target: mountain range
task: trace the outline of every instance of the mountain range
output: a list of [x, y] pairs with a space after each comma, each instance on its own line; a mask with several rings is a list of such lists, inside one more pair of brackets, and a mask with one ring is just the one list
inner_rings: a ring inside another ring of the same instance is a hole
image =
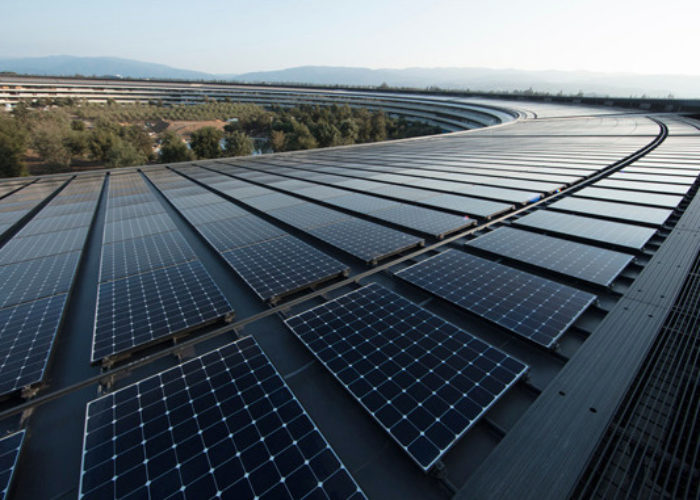
[[513, 69], [459, 68], [454, 67], [440, 68], [374, 69], [356, 67], [314, 66], [303, 66], [274, 71], [267, 71], [237, 74], [216, 74], [176, 68], [165, 65], [111, 57], [48, 56], [32, 58], [10, 58], [0, 59], [0, 72], [48, 76], [86, 76], [159, 79], [196, 80], [215, 80], [248, 83], [299, 83], [321, 85], [378, 86], [384, 84], [391, 86], [417, 88], [436, 87], [447, 89], [482, 91], [510, 91], [531, 89], [540, 92], [593, 95], [666, 97], [672, 95], [677, 98], [700, 98], [700, 76], [684, 75], [650, 75], [577, 71], [538, 71]]

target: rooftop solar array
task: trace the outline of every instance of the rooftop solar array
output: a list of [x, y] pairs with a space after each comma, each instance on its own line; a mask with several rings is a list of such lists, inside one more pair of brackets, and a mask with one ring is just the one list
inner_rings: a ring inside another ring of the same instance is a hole
[[638, 205], [647, 205], [657, 207], [672, 208], [676, 208], [682, 200], [683, 196], [651, 193], [643, 191], [630, 191], [614, 189], [608, 189], [593, 187], [586, 187], [576, 192], [574, 196], [580, 197], [623, 202]]
[[12, 484], [12, 480], [16, 469], [19, 456], [20, 455], [26, 432], [24, 429], [20, 431], [9, 435], [0, 439], [0, 500], [7, 498], [9, 490]]
[[557, 234], [571, 236], [597, 242], [609, 243], [618, 246], [638, 250], [644, 247], [658, 230], [652, 228], [625, 223], [615, 222], [597, 219], [580, 215], [575, 215], [540, 209], [514, 221], [515, 225], [551, 232]]
[[63, 185], [67, 179], [41, 179], [13, 193], [9, 194], [9, 189], [7, 195], [0, 200], [0, 237], [3, 237], [5, 233], [38, 207], [51, 195]]
[[[0, 396], [38, 384], [43, 380], [70, 290], [71, 290], [102, 187], [103, 176], [72, 180], [10, 240], [0, 250]], [[61, 209], [61, 216], [54, 212], [57, 207]]]
[[[223, 201], [223, 199], [189, 180], [168, 170], [149, 172], [148, 177], [188, 221], [192, 213], [199, 213], [197, 222], [190, 221], [195, 229], [216, 249], [232, 268], [252, 289], [263, 300], [276, 300], [282, 296], [317, 284], [321, 282], [348, 273], [347, 266], [258, 217], [241, 210], [230, 202], [223, 203], [214, 221], [208, 222], [197, 208], [186, 202], [190, 197], [207, 195], [210, 201]], [[230, 218], [220, 219], [227, 206], [231, 207]], [[180, 194], [181, 189], [187, 189], [187, 195]]]
[[[96, 315], [91, 358], [93, 362], [123, 354], [226, 317], [232, 313], [232, 308], [184, 238], [178, 232], [174, 223], [145, 182], [139, 173], [111, 176], [109, 186]], [[109, 222], [116, 210], [120, 214], [117, 220]], [[129, 198], [130, 203], [125, 203], [124, 198]]]
[[454, 444], [526, 371], [526, 365], [396, 294], [376, 284], [371, 284], [288, 319], [286, 323], [305, 345], [422, 469], [429, 470]]
[[531, 232], [507, 227], [501, 227], [466, 243], [468, 247], [486, 251], [496, 256], [502, 256], [595, 284], [609, 286], [612, 282], [633, 259], [632, 255]]
[[[374, 219], [387, 222], [440, 239], [448, 234], [472, 225], [476, 222], [466, 216], [459, 216], [428, 208], [402, 203], [371, 195], [337, 190], [325, 193], [333, 196], [323, 198], [323, 203], [358, 214], [368, 215]], [[335, 219], [348, 218], [342, 212], [309, 205], [300, 198], [274, 193], [266, 196], [285, 196], [285, 206], [264, 206], [251, 199], [245, 201], [256, 208], [281, 217], [293, 212], [316, 211], [319, 215], [314, 215], [314, 220], [324, 217], [330, 220]], [[273, 176], [265, 182], [276, 189], [303, 196], [310, 196], [310, 201], [315, 201], [314, 192], [307, 191], [316, 184], [300, 180], [289, 186], [281, 185], [277, 177]], [[236, 170], [224, 167], [213, 167], [214, 170], [235, 175]], [[261, 182], [258, 177], [255, 182]]]
[[[320, 240], [368, 263], [374, 264], [379, 260], [425, 243], [422, 239], [382, 225], [338, 212], [336, 217], [333, 210], [310, 202], [301, 200], [293, 205], [266, 211], [269, 216], [274, 217]], [[231, 178], [218, 173], [195, 167], [177, 169], [186, 175], [212, 187], [216, 191], [220, 192], [256, 209], [265, 211], [255, 205], [255, 199], [261, 196], [276, 193], [269, 189], [260, 187], [263, 191], [246, 192], [242, 195], [240, 190], [251, 185], [245, 181]], [[318, 221], [326, 221], [325, 225]]]
[[365, 496], [255, 341], [248, 337], [123, 388], [90, 402], [87, 406], [79, 498], [91, 499], [118, 498], [261, 498], [265, 499], [296, 498], [359, 499]]
[[516, 269], [456, 250], [447, 250], [398, 272], [397, 276], [464, 309], [501, 326], [520, 336], [546, 347], [553, 347], [558, 339], [595, 300], [597, 296]]
[[[481, 186], [456, 188], [454, 183], [445, 182], [435, 186], [436, 190], [421, 189], [432, 186], [424, 179], [417, 179], [413, 182], [415, 186], [366, 180], [366, 175], [348, 170], [349, 179], [341, 175], [323, 175], [310, 171], [271, 165], [259, 164], [252, 165], [247, 163], [242, 165], [210, 165], [213, 170], [242, 178], [253, 169], [266, 169], [273, 173], [267, 178], [254, 177], [255, 182], [264, 182], [278, 187], [276, 182], [286, 177], [303, 180], [306, 186], [314, 187], [289, 189], [289, 192], [322, 200], [326, 203], [333, 204], [337, 202], [339, 207], [366, 213], [374, 206], [377, 210], [383, 206], [381, 200], [392, 200], [403, 205], [405, 201], [419, 202], [431, 209], [446, 209], [461, 215], [467, 214], [472, 216], [488, 218], [508, 210], [513, 206], [509, 203], [465, 196], [476, 191], [483, 194], [489, 191], [489, 187]], [[364, 207], [349, 203], [340, 198], [354, 191], [370, 198], [369, 204]], [[449, 183], [451, 187], [447, 193], [460, 193], [451, 195], [455, 201], [449, 206], [444, 206], [439, 197]], [[518, 204], [541, 197], [538, 193], [525, 194], [518, 192], [516, 197]], [[509, 201], [513, 196], [509, 194], [504, 197]], [[325, 187], [324, 192], [318, 192], [319, 187]], [[318, 187], [319, 183], [329, 185]], [[351, 179], [356, 175], [361, 179]]]

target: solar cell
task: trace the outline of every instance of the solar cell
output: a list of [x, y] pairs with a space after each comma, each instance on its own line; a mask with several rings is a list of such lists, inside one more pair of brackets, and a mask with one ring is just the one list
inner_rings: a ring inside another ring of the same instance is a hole
[[371, 284], [286, 320], [287, 325], [307, 347], [422, 469], [427, 471], [528, 369], [524, 364], [398, 295], [375, 284]]
[[226, 250], [237, 248], [264, 241], [280, 237], [286, 234], [284, 231], [260, 218], [253, 215], [248, 215], [224, 220], [220, 220], [196, 227], [204, 237], [218, 250], [222, 252]]
[[587, 217], [544, 210], [539, 210], [518, 219], [513, 224], [552, 232], [559, 234], [568, 235], [599, 242], [603, 242], [637, 250], [643, 248], [652, 236], [656, 233], [655, 229], [623, 223], [608, 221]]
[[232, 309], [200, 262], [193, 261], [99, 284], [97, 311], [93, 337], [92, 358], [93, 362], [143, 346], [191, 328], [214, 321], [231, 313]]
[[81, 252], [75, 251], [7, 265], [0, 267], [0, 308], [5, 308], [23, 302], [27, 302], [48, 296], [64, 293], [70, 290], [74, 274], [77, 267]]
[[605, 188], [588, 187], [576, 192], [574, 196], [579, 197], [618, 201], [636, 204], [640, 204], [670, 208], [675, 208], [682, 201], [683, 196], [624, 190]]
[[20, 431], [0, 439], [0, 500], [7, 498], [24, 440], [25, 434], [25, 430]]
[[596, 296], [525, 272], [456, 250], [447, 250], [396, 273], [401, 278], [468, 311], [478, 315], [542, 346], [553, 347], [556, 341], [595, 300]]
[[259, 210], [264, 211], [276, 209], [291, 206], [305, 202], [302, 199], [292, 196], [277, 192], [272, 192], [272, 193], [260, 196], [245, 199], [245, 203]]
[[254, 340], [248, 337], [92, 401], [87, 405], [79, 497], [87, 499], [120, 498], [202, 498], [261, 499], [300, 498], [363, 499], [364, 495], [313, 422]]
[[24, 303], [0, 310], [0, 394], [7, 394], [39, 382], [43, 379], [46, 366], [61, 319], [67, 294], [61, 294], [35, 301]]
[[321, 240], [369, 263], [375, 263], [380, 259], [423, 244], [424, 240], [378, 224], [358, 219], [350, 219], [350, 220], [338, 222], [327, 225], [309, 229], [308, 232]]
[[466, 243], [468, 247], [475, 248], [523, 262], [599, 285], [608, 286], [633, 259], [632, 255], [613, 251], [527, 231], [506, 227], [501, 227]]
[[160, 202], [155, 200], [142, 203], [133, 204], [113, 207], [110, 207], [106, 216], [106, 221], [110, 222], [127, 219], [134, 217], [141, 217], [165, 212], [164, 208]]
[[346, 265], [330, 257], [295, 237], [287, 235], [282, 237], [239, 248], [223, 253], [224, 257], [234, 270], [255, 292], [262, 300], [273, 300], [281, 296], [313, 285], [319, 282], [347, 273], [350, 269]]
[[609, 218], [658, 226], [663, 224], [673, 212], [671, 209], [654, 208], [624, 203], [608, 202], [583, 198], [567, 197], [552, 204], [549, 208], [560, 210], [576, 212], [586, 215], [596, 215]]
[[138, 238], [134, 238], [110, 243], [103, 245], [100, 281], [102, 282], [120, 278], [131, 275], [196, 259], [195, 253], [180, 233], [175, 231], [160, 233]]

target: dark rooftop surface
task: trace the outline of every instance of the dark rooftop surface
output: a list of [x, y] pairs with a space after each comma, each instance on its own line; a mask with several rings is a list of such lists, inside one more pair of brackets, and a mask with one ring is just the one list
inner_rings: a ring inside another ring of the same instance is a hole
[[[657, 390], [669, 401], [647, 394], [649, 412], [668, 411], [658, 441], [686, 442], [688, 446], [615, 459], [619, 471], [609, 471], [605, 442], [632, 442], [621, 407], [634, 408], [650, 381], [667, 377], [651, 354], [682, 349], [697, 354], [697, 299], [689, 277], [700, 249], [700, 202], [695, 197], [700, 169], [700, 124], [680, 115], [635, 113], [605, 108], [480, 99], [499, 110], [496, 120], [519, 117], [495, 126], [408, 140], [298, 152], [0, 181], [0, 424], [5, 435], [23, 431], [18, 458], [8, 450], [12, 484], [7, 497], [35, 499], [179, 496], [183, 498], [303, 497], [310, 493], [331, 498], [561, 498], [573, 495], [607, 497], [602, 480], [615, 484], [615, 495], [698, 498], [697, 359], [689, 354], [677, 367], [679, 382]], [[681, 348], [668, 344], [670, 313], [681, 310], [694, 318], [674, 327], [689, 342]], [[632, 482], [631, 466], [646, 470]]]

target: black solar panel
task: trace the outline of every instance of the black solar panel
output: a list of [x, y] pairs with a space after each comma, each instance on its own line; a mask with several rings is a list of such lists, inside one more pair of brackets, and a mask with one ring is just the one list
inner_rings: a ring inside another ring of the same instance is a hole
[[283, 230], [254, 215], [248, 215], [230, 219], [220, 220], [205, 224], [196, 227], [200, 232], [210, 243], [213, 247], [222, 252], [226, 250], [233, 249], [271, 239], [277, 238], [286, 234]]
[[550, 208], [555, 209], [575, 212], [587, 215], [596, 215], [609, 218], [658, 226], [664, 223], [672, 213], [672, 210], [668, 209], [655, 208], [624, 203], [608, 202], [598, 200], [572, 197], [567, 197], [552, 204]]
[[655, 233], [656, 229], [628, 224], [602, 220], [593, 218], [544, 210], [538, 210], [518, 219], [513, 223], [516, 225], [538, 229], [560, 234], [573, 236], [588, 240], [608, 243], [623, 247], [634, 249], [642, 249]]
[[306, 229], [325, 225], [343, 220], [350, 220], [351, 216], [336, 210], [306, 202], [301, 204], [271, 211], [267, 214], [298, 229]]
[[310, 229], [307, 231], [321, 240], [369, 263], [409, 248], [415, 247], [423, 244], [424, 240], [378, 224], [358, 219], [352, 219]]
[[86, 499], [122, 498], [183, 498], [278, 499], [287, 498], [362, 499], [364, 495], [268, 359], [252, 338], [248, 337], [90, 402], [87, 408], [79, 497]]
[[48, 233], [20, 238], [16, 237], [9, 241], [0, 251], [0, 264], [6, 264], [23, 261], [53, 255], [65, 252], [70, 252], [82, 249], [88, 232], [88, 227], [67, 230], [54, 233]]
[[223, 256], [236, 272], [255, 292], [262, 300], [271, 300], [348, 272], [348, 266], [330, 257], [313, 247], [294, 237], [289, 235], [225, 252]]
[[24, 440], [25, 434], [25, 430], [20, 431], [0, 439], [0, 500], [4, 500], [7, 496], [12, 482], [13, 477]]
[[470, 226], [477, 222], [465, 216], [459, 216], [425, 208], [404, 204], [402, 204], [396, 207], [370, 213], [369, 215], [385, 221], [400, 225], [434, 237], [441, 237], [448, 234]]
[[99, 285], [97, 313], [93, 341], [92, 362], [168, 337], [185, 330], [214, 321], [230, 313], [232, 309], [200, 262], [194, 261], [152, 271], [109, 282], [104, 282]]
[[599, 285], [608, 286], [633, 259], [632, 255], [599, 248], [583, 244], [508, 227], [501, 227], [467, 243], [468, 246], [530, 264]]
[[388, 200], [383, 198], [356, 193], [337, 197], [326, 200], [326, 202], [332, 205], [355, 211], [359, 211], [364, 213], [393, 208], [399, 205], [399, 202]]
[[170, 217], [166, 213], [161, 213], [111, 222], [105, 224], [104, 235], [104, 242], [108, 243], [125, 239], [140, 237], [163, 232], [167, 232], [177, 230]]
[[287, 325], [326, 367], [424, 471], [428, 470], [527, 369], [524, 364], [398, 295], [374, 283], [286, 320]]
[[506, 211], [514, 207], [511, 205], [503, 203], [484, 200], [480, 200], [456, 195], [447, 194], [430, 197], [426, 199], [421, 199], [420, 203], [457, 212], [461, 214], [468, 214], [474, 216], [487, 218]]
[[66, 298], [66, 293], [51, 297], [18, 305], [0, 310], [0, 394], [7, 394], [42, 381], [47, 363], [61, 319]]
[[172, 201], [175, 206], [185, 214], [189, 222], [196, 225], [214, 222], [215, 221], [249, 215], [248, 212], [228, 202], [216, 202], [222, 199], [217, 196], [215, 201], [210, 205], [192, 207], [182, 206], [183, 204], [177, 199], [170, 198], [170, 193], [165, 191], [166, 196]]
[[165, 210], [161, 203], [156, 200], [142, 203], [120, 206], [110, 207], [106, 216], [106, 222], [110, 222], [128, 219], [130, 218], [147, 216], [165, 212]]
[[464, 309], [478, 315], [538, 344], [551, 348], [556, 341], [596, 299], [594, 295], [456, 250], [448, 250], [396, 273], [399, 277]]
[[5, 308], [22, 302], [26, 302], [53, 295], [69, 292], [81, 252], [75, 251], [8, 265], [0, 266], [0, 308]]
[[581, 197], [606, 200], [617, 201], [635, 204], [641, 204], [669, 208], [676, 208], [684, 197], [680, 195], [674, 195], [653, 193], [610, 188], [587, 187], [575, 193], [575, 197]]
[[138, 238], [123, 240], [103, 245], [102, 258], [100, 281], [107, 281], [195, 259], [195, 253], [180, 233], [175, 231], [160, 233]]
[[52, 233], [57, 231], [61, 231], [73, 228], [89, 226], [92, 220], [94, 212], [92, 210], [58, 216], [34, 219], [17, 234], [18, 237], [22, 237], [37, 234]]

